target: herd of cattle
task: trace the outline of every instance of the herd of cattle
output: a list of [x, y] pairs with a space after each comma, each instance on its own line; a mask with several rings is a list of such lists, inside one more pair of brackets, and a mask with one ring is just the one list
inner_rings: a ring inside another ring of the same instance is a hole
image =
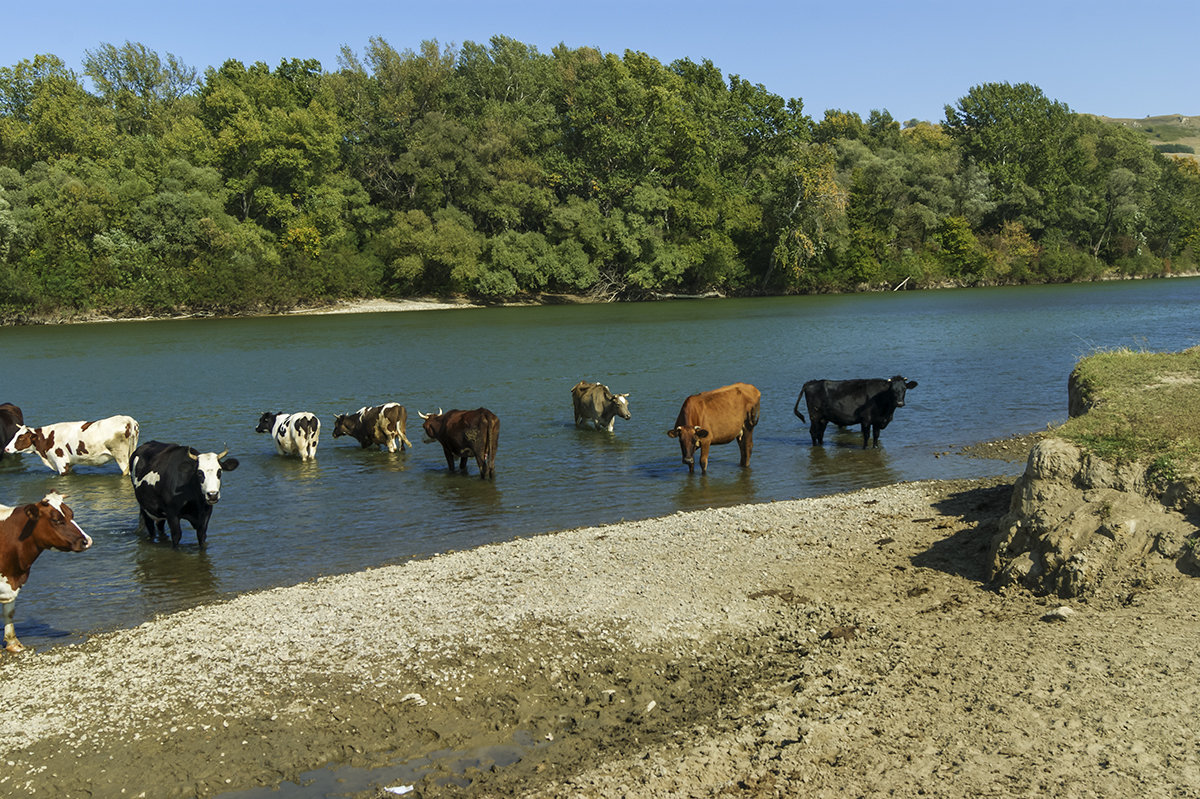
[[[77, 465], [96, 466], [114, 460], [124, 475], [130, 476], [142, 525], [152, 539], [169, 535], [176, 548], [182, 539], [182, 520], [193, 526], [199, 546], [204, 546], [212, 508], [220, 499], [222, 472], [235, 470], [240, 463], [225, 451], [204, 453], [179, 444], [150, 441], [138, 445], [139, 425], [132, 417], [120, 415], [95, 421], [58, 423], [37, 427], [26, 426], [21, 408], [6, 402], [0, 405], [0, 439], [5, 443], [0, 456], [32, 453], [61, 476]], [[5, 649], [11, 653], [22, 650], [11, 621], [16, 597], [28, 577], [31, 564], [44, 549], [81, 552], [93, 544], [59, 493], [51, 491], [42, 501], [15, 507], [0, 506], [0, 604], [3, 608]], [[813, 445], [821, 445], [827, 425], [860, 425], [864, 449], [872, 441], [877, 447], [879, 436], [916, 383], [898, 376], [888, 379], [854, 380], [813, 380], [805, 383], [792, 411], [808, 424]], [[693, 472], [698, 449], [701, 472], [707, 471], [710, 446], [738, 441], [741, 466], [748, 466], [753, 447], [753, 431], [759, 420], [761, 392], [749, 383], [737, 383], [686, 397], [668, 435], [679, 441], [683, 463]], [[420, 414], [425, 441], [441, 443], [449, 470], [467, 472], [467, 458], [474, 456], [481, 478], [493, 479], [500, 424], [494, 412], [482, 408]], [[406, 435], [407, 413], [404, 406], [391, 402], [335, 417], [332, 437], [350, 436], [364, 448], [385, 447], [390, 453], [413, 446]], [[270, 434], [278, 454], [314, 460], [322, 425], [314, 413], [263, 413], [255, 431]], [[604, 384], [582, 381], [571, 388], [575, 423], [613, 432], [615, 418], [631, 419], [627, 394], [615, 394]], [[800, 411], [801, 399], [807, 404], [808, 421]]]

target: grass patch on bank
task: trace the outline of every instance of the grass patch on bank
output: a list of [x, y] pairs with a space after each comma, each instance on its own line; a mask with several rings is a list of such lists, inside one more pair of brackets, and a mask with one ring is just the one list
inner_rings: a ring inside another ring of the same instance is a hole
[[1200, 350], [1200, 346], [1176, 353], [1160, 353], [1121, 349], [1098, 352], [1085, 357], [1076, 365], [1071, 378], [1081, 398], [1090, 410], [1071, 419], [1058, 430], [1059, 435], [1103, 459], [1122, 463], [1134, 462], [1147, 464], [1147, 478], [1157, 486], [1200, 474]]

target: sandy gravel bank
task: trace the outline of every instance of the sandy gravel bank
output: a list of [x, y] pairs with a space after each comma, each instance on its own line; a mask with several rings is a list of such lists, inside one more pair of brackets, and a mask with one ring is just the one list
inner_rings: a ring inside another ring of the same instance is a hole
[[517, 763], [454, 775], [436, 758], [416, 784], [415, 796], [918, 796], [1200, 796], [1200, 646], [1200, 587], [1168, 569], [1140, 575], [1117, 594], [1077, 604], [1065, 623], [1042, 620], [1059, 602], [1022, 593], [999, 595], [981, 585], [988, 541], [1011, 493], [1004, 481], [904, 484], [824, 498], [717, 509], [611, 526], [573, 530], [245, 596], [96, 637], [83, 645], [0, 659], [5, 698], [0, 720], [0, 796], [203, 796], [291, 777], [329, 761], [363, 764], [516, 743]]

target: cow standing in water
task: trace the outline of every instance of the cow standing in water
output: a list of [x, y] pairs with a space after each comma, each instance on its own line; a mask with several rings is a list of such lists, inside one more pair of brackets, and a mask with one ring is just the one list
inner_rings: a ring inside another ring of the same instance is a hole
[[683, 403], [674, 427], [666, 433], [679, 441], [684, 462], [694, 472], [695, 451], [699, 448], [702, 473], [706, 473], [710, 446], [737, 440], [741, 453], [740, 466], [748, 466], [753, 447], [753, 429], [759, 421], [761, 394], [757, 388], [747, 383], [736, 383], [721, 388], [689, 396]]
[[628, 394], [614, 394], [607, 386], [597, 382], [580, 381], [571, 390], [574, 408], [574, 415], [576, 428], [583, 422], [592, 422], [596, 430], [605, 429], [612, 433], [616, 416], [629, 421], [631, 417], [628, 404]]
[[16, 598], [28, 578], [32, 564], [43, 550], [50, 549], [72, 552], [82, 552], [92, 545], [92, 539], [75, 523], [73, 511], [64, 503], [61, 494], [50, 492], [38, 503], [15, 507], [0, 506], [0, 606], [3, 610], [4, 642], [6, 651], [15, 653], [25, 649], [16, 636], [13, 618]]
[[823, 444], [824, 432], [829, 422], [842, 426], [860, 425], [864, 450], [872, 438], [874, 446], [878, 448], [880, 432], [891, 422], [896, 408], [905, 406], [906, 391], [917, 387], [917, 381], [906, 381], [900, 375], [888, 379], [812, 380], [805, 383], [794, 407], [794, 414], [803, 422], [805, 418], [798, 408], [803, 399], [809, 412], [810, 435], [813, 446]]
[[454, 409], [444, 413], [440, 409], [437, 414], [418, 414], [423, 420], [423, 428], [426, 443], [436, 442], [441, 443], [450, 472], [455, 471], [455, 458], [459, 459], [462, 472], [467, 474], [467, 459], [471, 454], [475, 457], [482, 479], [494, 478], [495, 458], [498, 445], [499, 420], [495, 413], [482, 407], [475, 410], [466, 411]]
[[406, 435], [407, 414], [405, 407], [393, 401], [382, 405], [365, 407], [352, 414], [339, 415], [335, 417], [332, 435], [335, 439], [344, 435], [352, 436], [365, 449], [374, 446], [385, 446], [388, 452], [395, 452], [398, 447], [401, 452], [412, 445]]
[[138, 445], [139, 423], [129, 416], [118, 415], [94, 421], [63, 422], [34, 428], [21, 425], [5, 447], [5, 452], [9, 454], [33, 452], [49, 467], [61, 475], [68, 473], [76, 465], [93, 466], [115, 461], [123, 475], [128, 473], [131, 454]]
[[17, 431], [24, 423], [22, 411], [18, 406], [8, 402], [0, 404], [0, 460], [5, 459], [5, 448], [15, 435]]
[[213, 507], [220, 499], [222, 473], [238, 468], [239, 462], [236, 458], [227, 458], [228, 450], [218, 453], [201, 453], [194, 449], [176, 444], [151, 441], [142, 445], [134, 452], [131, 464], [131, 478], [143, 525], [152, 539], [164, 534], [164, 522], [169, 528], [173, 547], [178, 547], [182, 536], [181, 521], [187, 520], [194, 527], [198, 544], [203, 548]]
[[279, 455], [297, 455], [303, 460], [314, 460], [320, 433], [320, 420], [311, 412], [286, 413], [264, 412], [255, 429], [259, 433], [270, 433]]

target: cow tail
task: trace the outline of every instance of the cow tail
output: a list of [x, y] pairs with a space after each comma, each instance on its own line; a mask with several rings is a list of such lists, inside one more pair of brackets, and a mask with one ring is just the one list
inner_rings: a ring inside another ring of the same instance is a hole
[[793, 410], [794, 414], [803, 422], [807, 422], [804, 416], [799, 410], [801, 400], [804, 396], [804, 394], [802, 391], [798, 396], [798, 397]]
[[485, 446], [487, 453], [486, 457], [490, 468], [494, 470], [494, 465], [498, 443], [498, 436], [499, 420], [494, 417], [488, 420], [486, 435]]

